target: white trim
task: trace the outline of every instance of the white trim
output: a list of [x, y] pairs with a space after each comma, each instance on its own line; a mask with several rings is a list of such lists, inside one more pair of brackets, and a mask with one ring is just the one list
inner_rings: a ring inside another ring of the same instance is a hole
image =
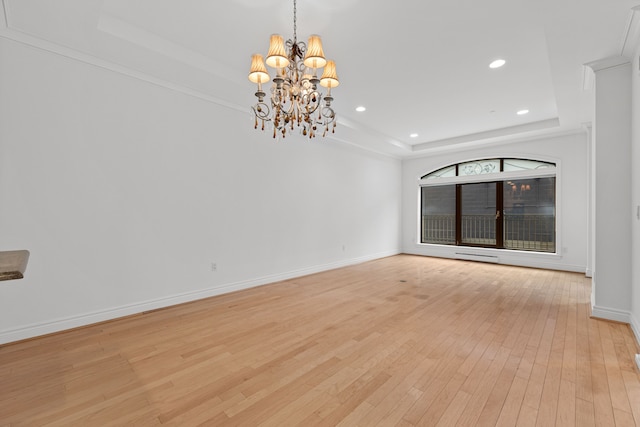
[[628, 58], [632, 58], [635, 54], [636, 50], [640, 47], [640, 6], [636, 6], [630, 9], [631, 11], [628, 24], [626, 29], [623, 43], [621, 51], [621, 55]]
[[243, 112], [248, 114], [251, 110], [247, 107], [244, 107], [178, 84], [173, 83], [127, 67], [119, 65], [73, 49], [11, 29], [8, 29], [0, 31], [0, 37], [73, 60], [133, 78], [158, 86], [178, 92], [237, 111]]
[[523, 179], [549, 177], [557, 177], [557, 167], [549, 167], [543, 169], [515, 171], [499, 172], [476, 175], [469, 175], [452, 177], [425, 179], [420, 179], [420, 186], [422, 187], [453, 184], [501, 181], [515, 179]]
[[412, 151], [419, 151], [442, 147], [447, 147], [458, 144], [471, 142], [475, 142], [494, 138], [508, 136], [516, 134], [547, 129], [561, 126], [558, 118], [551, 119], [543, 120], [524, 124], [501, 128], [470, 134], [458, 136], [450, 138], [419, 143], [412, 146]]
[[587, 216], [587, 224], [586, 273], [585, 271], [586, 276], [592, 278], [593, 274], [594, 258], [593, 259], [594, 245], [594, 238], [595, 234], [594, 225], [595, 208], [594, 201], [594, 190], [595, 186], [594, 179], [594, 173], [595, 167], [594, 163], [595, 159], [593, 151], [594, 147], [593, 142], [592, 123], [584, 123], [583, 126], [587, 134], [586, 143], [587, 141], [587, 179], [586, 186], [587, 202], [585, 207]]
[[582, 69], [583, 67], [582, 80], [582, 91], [588, 91], [593, 90], [595, 86], [595, 73], [592, 68], [583, 63]]
[[614, 321], [630, 324], [631, 322], [631, 313], [628, 311], [622, 310], [606, 307], [597, 306], [593, 305], [592, 308], [591, 317]]
[[[53, 42], [10, 28], [7, 23], [7, 27], [0, 25], [0, 37], [73, 60], [116, 73], [180, 93], [233, 110], [248, 114], [252, 113], [249, 107], [230, 102], [195, 89], [168, 81], [134, 69], [111, 62]], [[345, 143], [356, 147], [362, 150], [385, 156], [397, 160], [401, 158], [396, 155], [372, 148], [354, 141], [350, 141], [330, 135], [327, 138], [337, 142]], [[339, 116], [336, 123], [350, 127], [354, 127], [353, 123]], [[407, 147], [396, 141], [392, 141], [388, 143], [408, 151]], [[8, 17], [9, 12], [0, 7], [0, 16], [6, 11], [5, 22], [9, 21]], [[360, 125], [360, 129], [373, 135], [373, 130], [367, 129], [364, 125]], [[5, 8], [8, 8], [6, 0], [0, 0]], [[199, 61], [196, 57], [192, 62]]]
[[604, 70], [617, 67], [626, 65], [630, 63], [628, 58], [621, 56], [612, 56], [609, 57], [586, 63], [584, 65], [591, 68], [595, 73]]
[[[634, 333], [637, 342], [640, 347], [640, 321], [639, 319], [635, 317], [633, 313], [630, 313], [630, 321], [629, 323], [633, 333]], [[638, 361], [638, 357], [636, 355], [636, 361]], [[640, 366], [639, 364], [639, 368], [640, 370]]]
[[6, 0], [1, 0], [0, 15], [0, 24], [4, 30], [9, 27], [9, 21], [8, 14], [9, 16], [8, 7]]
[[[558, 201], [562, 200], [562, 160], [555, 157], [512, 152], [507, 154], [501, 153], [488, 159], [505, 159], [516, 158], [541, 161], [556, 164], [555, 168], [550, 168], [531, 171], [518, 171], [502, 172], [491, 174], [477, 175], [479, 182], [509, 179], [516, 179], [520, 177], [544, 176], [545, 172], [549, 176], [555, 176], [556, 182], [555, 214], [556, 220], [556, 253], [548, 253], [491, 248], [476, 248], [495, 252], [495, 256], [502, 256], [506, 254], [513, 253], [519, 258], [525, 255], [526, 261], [513, 260], [507, 255], [504, 264], [524, 266], [538, 268], [573, 271], [586, 273], [586, 266], [566, 265], [557, 263], [549, 264], [537, 260], [541, 257], [547, 257], [551, 256], [561, 259], [563, 250], [562, 227], [562, 206]], [[428, 248], [463, 248], [465, 246], [424, 244], [420, 242], [421, 234], [421, 218], [420, 214], [421, 198], [421, 189], [426, 181], [421, 179], [426, 173], [419, 173], [416, 177], [418, 184], [417, 189], [416, 206], [417, 210], [414, 247], [405, 247], [403, 252], [428, 256], [442, 256], [448, 258], [455, 258], [449, 251], [444, 255], [433, 253]], [[459, 182], [459, 178], [463, 178], [465, 182], [472, 182], [469, 176], [462, 177], [442, 178], [428, 180], [438, 182], [430, 185], [443, 185], [452, 180]], [[456, 164], [485, 159], [468, 158], [459, 160]], [[451, 165], [452, 164], [442, 165], [431, 170], [430, 173]]]
[[311, 266], [295, 270], [227, 284], [210, 288], [169, 296], [99, 311], [72, 316], [41, 323], [33, 324], [15, 329], [0, 331], [0, 345], [48, 334], [142, 313], [148, 311], [211, 297], [227, 293], [326, 271], [369, 261], [399, 254], [400, 250], [392, 250], [325, 264]]
[[244, 76], [237, 75], [227, 66], [201, 53], [191, 50], [168, 39], [161, 37], [154, 33], [145, 30], [106, 13], [103, 11], [98, 18], [97, 30], [141, 47], [144, 49], [172, 59], [218, 77], [237, 84], [241, 84], [246, 81]]
[[525, 251], [518, 251], [503, 249], [469, 247], [448, 245], [422, 244], [404, 247], [403, 253], [424, 256], [452, 259], [460, 259], [462, 254], [466, 257], [473, 257], [473, 261], [487, 261], [504, 265], [508, 265], [534, 268], [584, 273], [586, 266], [562, 263], [563, 256], [557, 254]]
[[411, 159], [416, 159], [428, 157], [441, 154], [464, 153], [474, 149], [493, 147], [525, 142], [540, 141], [552, 138], [558, 138], [575, 135], [584, 134], [584, 129], [582, 127], [570, 129], [544, 132], [533, 135], [520, 136], [512, 135], [508, 137], [468, 143], [463, 143], [451, 146], [444, 146], [418, 152], [413, 152], [406, 155], [402, 158]]

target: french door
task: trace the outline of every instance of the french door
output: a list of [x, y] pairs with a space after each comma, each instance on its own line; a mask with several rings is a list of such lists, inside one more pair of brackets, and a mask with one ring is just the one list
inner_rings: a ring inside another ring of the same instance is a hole
[[425, 243], [545, 252], [556, 252], [555, 231], [555, 177], [543, 177], [513, 180], [426, 186], [421, 188], [421, 243]]
[[457, 199], [456, 220], [456, 245], [503, 248], [503, 223], [502, 219], [503, 203], [502, 182], [481, 182], [481, 183], [456, 184]]

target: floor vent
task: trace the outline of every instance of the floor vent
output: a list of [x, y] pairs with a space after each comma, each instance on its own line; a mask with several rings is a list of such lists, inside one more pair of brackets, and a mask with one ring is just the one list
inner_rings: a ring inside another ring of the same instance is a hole
[[457, 259], [460, 259], [473, 261], [477, 261], [493, 263], [498, 263], [499, 261], [498, 256], [492, 255], [486, 255], [466, 253], [456, 253], [455, 255]]

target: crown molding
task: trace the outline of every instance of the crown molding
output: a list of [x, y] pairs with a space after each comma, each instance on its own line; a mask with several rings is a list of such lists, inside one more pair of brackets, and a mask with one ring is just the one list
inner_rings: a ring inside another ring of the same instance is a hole
[[[7, 23], [11, 21], [7, 17], [7, 0], [0, 0], [0, 37], [18, 43], [79, 62], [116, 73], [183, 94], [236, 111], [247, 114], [251, 111], [249, 107], [230, 102], [191, 88], [162, 79], [97, 57], [11, 28]], [[365, 151], [399, 160], [401, 156], [385, 150], [383, 145], [392, 145], [408, 152], [409, 148], [394, 141], [390, 141], [385, 137], [362, 125], [352, 122], [345, 118], [339, 117], [338, 124], [366, 133], [380, 141], [385, 140], [379, 147], [371, 147], [350, 138], [338, 138], [332, 135], [328, 138], [336, 142], [350, 145]]]
[[442, 147], [448, 147], [464, 143], [475, 142], [519, 134], [527, 132], [536, 131], [557, 127], [560, 125], [558, 117], [550, 119], [528, 123], [520, 125], [507, 127], [471, 134], [417, 144], [412, 147], [413, 152]]
[[556, 130], [549, 130], [526, 135], [515, 136], [503, 138], [499, 138], [461, 143], [456, 145], [435, 147], [414, 152], [410, 155], [404, 157], [406, 158], [415, 158], [428, 157], [432, 155], [438, 155], [444, 153], [462, 152], [468, 150], [512, 144], [546, 140], [552, 138], [558, 138], [576, 135], [583, 135], [588, 132], [584, 125], [578, 128], [572, 128]]
[[631, 12], [625, 33], [621, 51], [621, 55], [628, 58], [633, 58], [635, 54], [640, 48], [640, 6], [636, 6], [631, 9]]
[[8, 8], [7, 4], [7, 0], [0, 0], [0, 28], [5, 29], [9, 27], [8, 20], [8, 14], [7, 10]]
[[621, 56], [613, 56], [585, 63], [584, 66], [588, 67], [596, 73], [600, 71], [608, 69], [626, 65], [630, 63], [629, 57]]
[[595, 86], [595, 73], [593, 69], [585, 64], [583, 64], [582, 87], [583, 91], [587, 91], [592, 90]]

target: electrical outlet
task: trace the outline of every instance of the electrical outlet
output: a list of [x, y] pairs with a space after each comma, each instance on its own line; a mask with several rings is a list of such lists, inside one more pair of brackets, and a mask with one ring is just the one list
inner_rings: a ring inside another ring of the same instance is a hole
[[211, 264], [211, 270], [212, 272], [216, 272], [217, 270], [217, 263], [213, 262]]
[[640, 369], [640, 354], [636, 354], [635, 357], [636, 364], [638, 368], [639, 371]]

